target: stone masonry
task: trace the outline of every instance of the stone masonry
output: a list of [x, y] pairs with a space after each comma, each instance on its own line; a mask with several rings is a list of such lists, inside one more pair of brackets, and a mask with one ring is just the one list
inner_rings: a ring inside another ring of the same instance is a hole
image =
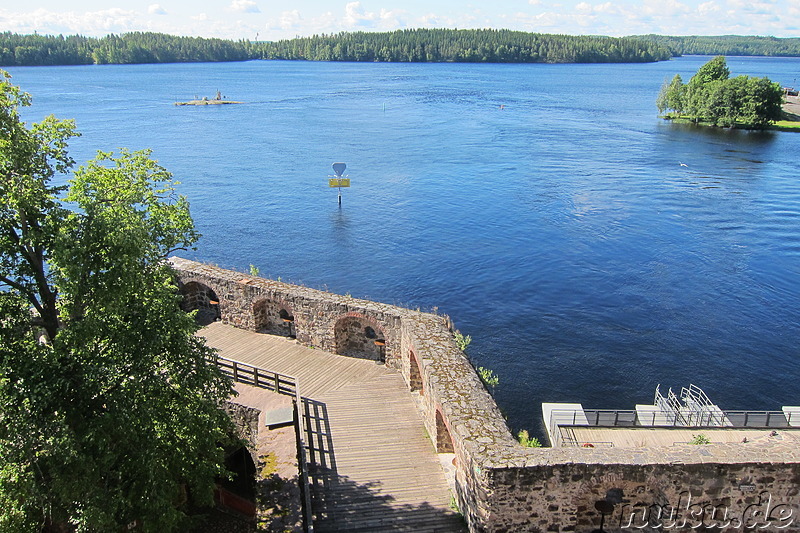
[[752, 443], [640, 448], [524, 448], [511, 435], [497, 406], [481, 382], [470, 362], [456, 345], [451, 327], [445, 317], [269, 280], [174, 257], [172, 261], [187, 307], [219, 313], [217, 319], [252, 331], [290, 331], [300, 343], [347, 356], [378, 360], [402, 373], [412, 392], [420, 395], [421, 416], [439, 452], [456, 453], [456, 500], [472, 532], [545, 532], [590, 531], [599, 527], [601, 515], [594, 505], [602, 500], [613, 504], [613, 512], [605, 515], [605, 531], [687, 530], [700, 519], [719, 520], [727, 509], [727, 528], [745, 528], [747, 524], [800, 525], [800, 437], [787, 431]]

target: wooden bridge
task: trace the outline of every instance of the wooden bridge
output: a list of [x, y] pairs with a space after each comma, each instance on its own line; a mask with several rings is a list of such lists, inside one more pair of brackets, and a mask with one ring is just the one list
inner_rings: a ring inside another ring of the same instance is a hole
[[310, 479], [315, 532], [368, 532], [399, 531], [441, 533], [466, 531], [460, 518], [451, 508], [451, 496], [439, 459], [417, 411], [412, 395], [399, 373], [376, 362], [336, 355], [305, 347], [287, 338], [250, 332], [215, 322], [199, 332], [226, 358], [297, 378], [301, 393], [302, 412], [307, 430], [305, 440], [310, 466]]

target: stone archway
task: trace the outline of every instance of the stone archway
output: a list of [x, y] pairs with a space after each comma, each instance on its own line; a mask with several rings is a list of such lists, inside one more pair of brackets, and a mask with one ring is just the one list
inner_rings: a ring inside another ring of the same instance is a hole
[[254, 324], [254, 330], [259, 333], [277, 335], [290, 337], [294, 337], [294, 317], [289, 307], [284, 303], [265, 298], [254, 301], [252, 308]]
[[441, 412], [438, 408], [436, 411], [436, 445], [437, 453], [454, 453], [454, 447], [452, 438], [443, 417]]
[[422, 394], [424, 394], [424, 386], [421, 373], [421, 369], [417, 358], [413, 350], [409, 349], [409, 387], [412, 392], [418, 391]]
[[220, 301], [215, 291], [210, 287], [202, 283], [195, 281], [190, 281], [180, 286], [180, 292], [183, 297], [181, 304], [181, 308], [187, 312], [197, 310], [196, 321], [202, 325], [206, 325], [221, 318]]
[[381, 328], [373, 321], [361, 316], [346, 316], [338, 319], [334, 326], [335, 348], [337, 354], [377, 361], [381, 363], [385, 362], [385, 352], [386, 338]]

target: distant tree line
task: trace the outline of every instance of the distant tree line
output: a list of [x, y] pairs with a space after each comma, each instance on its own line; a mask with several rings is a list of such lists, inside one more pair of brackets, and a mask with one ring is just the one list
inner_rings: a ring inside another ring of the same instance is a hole
[[685, 85], [679, 74], [663, 84], [656, 102], [659, 112], [672, 111], [666, 118], [687, 118], [696, 123], [705, 123], [717, 126], [761, 129], [780, 119], [782, 111], [783, 91], [780, 85], [766, 78], [759, 78], [743, 75], [731, 78], [724, 56], [717, 56], [702, 66], [692, 78]]
[[800, 56], [800, 38], [780, 38], [764, 36], [739, 36], [735, 35], [715, 36], [666, 36], [650, 34], [635, 36], [635, 38], [655, 43], [669, 49], [676, 55], [709, 55], [740, 56], [773, 56], [796, 57]]
[[21, 35], [8, 32], [0, 33], [0, 66], [154, 63], [218, 61], [232, 61], [252, 59], [275, 59], [329, 61], [444, 62], [574, 63], [623, 62], [649, 62], [668, 59], [673, 54], [659, 44], [627, 38], [595, 37], [538, 34], [505, 30], [429, 30], [421, 29], [378, 33], [359, 32], [317, 36], [272, 42], [233, 41], [172, 36], [163, 34], [138, 32], [102, 37]]
[[585, 63], [650, 62], [669, 59], [673, 55], [667, 48], [652, 42], [629, 38], [621, 38], [540, 34], [506, 30], [488, 30], [414, 29], [377, 33], [365, 32], [343, 33], [299, 38], [261, 44], [260, 48], [264, 59], [277, 59], [331, 61], [408, 62], [479, 62], [502, 63]]
[[327, 61], [545, 63], [608, 63], [661, 61], [683, 54], [769, 55], [800, 56], [800, 39], [780, 39], [769, 37], [724, 36], [720, 37], [675, 37], [651, 35], [617, 38], [598, 36], [578, 36], [543, 34], [506, 30], [411, 29], [388, 32], [349, 32], [268, 42], [237, 41], [176, 36], [146, 32], [135, 32], [98, 38], [71, 36], [22, 35], [9, 32], [0, 32], [0, 66], [198, 62], [270, 59]]
[[22, 35], [3, 31], [0, 35], [0, 66], [76, 65], [81, 64], [114, 64], [237, 61], [254, 58], [252, 46], [249, 42], [175, 36], [156, 33], [135, 32], [98, 38], [78, 36], [62, 36]]

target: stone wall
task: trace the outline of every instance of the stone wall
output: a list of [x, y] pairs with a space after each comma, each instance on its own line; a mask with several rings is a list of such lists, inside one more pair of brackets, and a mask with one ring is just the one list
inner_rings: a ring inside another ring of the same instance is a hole
[[[491, 465], [486, 507], [487, 511], [479, 531], [589, 531], [599, 528], [601, 516], [594, 504], [603, 499], [613, 504], [613, 510], [605, 518], [605, 531], [680, 531], [703, 530], [700, 526], [719, 531], [763, 530], [769, 525], [800, 526], [800, 498], [800, 466], [795, 453], [788, 453], [777, 443], [744, 449], [738, 444], [723, 444], [708, 446], [686, 446], [606, 451], [576, 449], [536, 450], [525, 466]], [[705, 460], [699, 462], [697, 455], [703, 456]]]
[[261, 412], [259, 409], [228, 401], [225, 405], [225, 409], [228, 413], [234, 425], [237, 436], [248, 442], [247, 448], [256, 463], [257, 459], [256, 452], [258, 445], [259, 419]]
[[[796, 525], [800, 526], [799, 491], [800, 483], [800, 452], [794, 439], [782, 439], [781, 434], [758, 443], [650, 448], [524, 448], [512, 437], [497, 406], [481, 382], [471, 364], [456, 345], [451, 328], [444, 317], [259, 278], [178, 258], [172, 258], [182, 289], [191, 288], [198, 309], [210, 298], [217, 297], [220, 320], [249, 330], [273, 331], [284, 323], [281, 313], [292, 318], [291, 327], [299, 342], [335, 353], [384, 361], [403, 374], [411, 393], [418, 395], [422, 418], [439, 452], [456, 453], [456, 500], [472, 532], [500, 532], [590, 531], [599, 527], [600, 515], [594, 505], [601, 500], [613, 503], [613, 512], [604, 518], [606, 531], [671, 529], [680, 531], [679, 523], [660, 523], [671, 513], [678, 520], [680, 507], [687, 520], [697, 515], [698, 504], [729, 509], [729, 517], [744, 520], [744, 514], [774, 514], [792, 511]], [[531, 406], [531, 416], [538, 416], [539, 405]]]

